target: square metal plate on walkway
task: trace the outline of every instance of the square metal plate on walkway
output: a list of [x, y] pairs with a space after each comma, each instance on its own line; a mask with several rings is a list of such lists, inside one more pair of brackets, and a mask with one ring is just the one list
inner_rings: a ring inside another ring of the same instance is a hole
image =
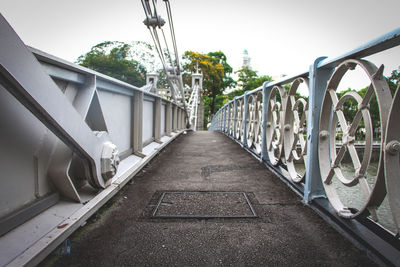
[[253, 218], [257, 217], [256, 213], [250, 202], [245, 192], [224, 192], [202, 191], [194, 191], [190, 192], [164, 192], [161, 196], [156, 207], [151, 215], [156, 218], [197, 218], [201, 219], [208, 218]]

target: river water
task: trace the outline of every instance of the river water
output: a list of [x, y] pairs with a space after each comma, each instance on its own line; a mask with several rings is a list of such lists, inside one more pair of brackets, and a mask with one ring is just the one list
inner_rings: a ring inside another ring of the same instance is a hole
[[[359, 184], [353, 187], [348, 187], [344, 185], [335, 177], [333, 179], [333, 183], [343, 204], [349, 207], [360, 209], [365, 201], [366, 198], [363, 195]], [[386, 196], [383, 202], [377, 210], [378, 221], [377, 223], [393, 233], [397, 232], [390, 209], [388, 200]], [[375, 163], [371, 163], [367, 171], [367, 180], [371, 188], [372, 188], [376, 178], [378, 163], [374, 162]], [[352, 163], [341, 163], [343, 175], [346, 177], [350, 177], [354, 176], [354, 169]], [[305, 170], [303, 164], [296, 164], [296, 168], [300, 174], [304, 174]]]

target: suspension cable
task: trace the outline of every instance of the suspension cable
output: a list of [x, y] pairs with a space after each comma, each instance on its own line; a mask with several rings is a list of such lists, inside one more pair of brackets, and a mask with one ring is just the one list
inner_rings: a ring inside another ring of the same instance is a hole
[[173, 61], [172, 62], [172, 58], [168, 45], [165, 35], [164, 31], [161, 27], [161, 30], [165, 44], [169, 58], [171, 66], [173, 69], [175, 76], [176, 74], [176, 72]]
[[163, 66], [163, 68], [166, 72], [166, 65], [161, 51], [158, 50], [160, 50], [159, 46], [158, 46], [155, 38], [152, 31], [150, 30], [152, 29], [149, 29], [151, 36], [155, 45], [156, 50], [160, 58], [161, 62]]
[[170, 4], [168, 0], [164, 0], [165, 4], [166, 4], [167, 14], [168, 17], [171, 34], [175, 55], [177, 66], [180, 74], [180, 66], [177, 47], [175, 34], [173, 22], [172, 18], [172, 14]]
[[[149, 30], [154, 43], [155, 47], [160, 59], [169, 84], [171, 88], [172, 97], [177, 101], [176, 97], [181, 98], [187, 117], [188, 115], [187, 104], [185, 99], [185, 95], [183, 85], [181, 69], [179, 58], [175, 33], [172, 16], [171, 8], [169, 0], [162, 0], [165, 2], [171, 36], [174, 55], [171, 52], [164, 31], [162, 27], [165, 23], [157, 10], [157, 0], [147, 0], [141, 0], [146, 16], [144, 23]], [[166, 54], [164, 54], [164, 50], [160, 40], [161, 36], [160, 37], [157, 31], [160, 28], [166, 49]], [[167, 66], [167, 60], [171, 65], [171, 70]], [[169, 71], [170, 72], [175, 75], [170, 75]]]
[[[144, 4], [144, 0], [141, 1], [144, 11], [145, 11], [146, 19], [147, 20], [151, 19], [149, 17], [149, 12], [145, 3]], [[150, 27], [148, 26], [147, 26], [148, 28]]]

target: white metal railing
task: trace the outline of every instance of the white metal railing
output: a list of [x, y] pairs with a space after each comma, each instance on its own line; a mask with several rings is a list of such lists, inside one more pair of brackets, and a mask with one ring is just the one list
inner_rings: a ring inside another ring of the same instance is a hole
[[[22, 266], [28, 263], [35, 266], [70, 234], [82, 224], [124, 185], [164, 147], [183, 131], [187, 123], [183, 108], [174, 103], [149, 92], [107, 76], [52, 56], [25, 45], [4, 18], [0, 15], [0, 105], [0, 166], [2, 170], [0, 193], [0, 265]], [[56, 227], [63, 224], [63, 228]]]
[[[386, 80], [383, 75], [383, 65], [379, 68], [363, 58], [400, 45], [400, 28], [336, 59], [319, 58], [310, 66], [310, 71], [276, 82], [267, 82], [262, 86], [230, 101], [219, 110], [213, 118], [210, 130], [222, 132], [237, 141], [261, 160], [267, 162], [286, 177], [292, 183], [302, 188], [303, 199], [308, 204], [314, 199], [326, 197], [339, 216], [346, 218], [354, 218], [368, 215], [373, 221], [379, 221], [379, 210], [386, 196], [390, 205], [389, 213], [384, 216], [393, 216], [393, 224], [392, 232], [398, 233], [400, 228], [400, 183], [398, 177], [400, 169], [399, 157], [400, 145], [400, 130], [399, 126], [400, 96], [399, 90], [392, 96]], [[364, 71], [370, 82], [370, 86], [363, 96], [355, 92], [349, 92], [339, 98], [336, 90], [344, 75], [357, 67]], [[374, 111], [379, 118], [381, 133], [380, 139], [374, 141], [370, 107], [375, 98], [380, 110]], [[352, 121], [348, 121], [343, 112], [343, 107], [347, 100], [356, 102], [356, 111]], [[376, 173], [371, 176], [369, 171], [373, 152], [377, 157]], [[295, 96], [300, 85], [309, 93], [309, 97]], [[360, 140], [355, 133], [361, 126], [364, 133]], [[343, 129], [341, 140], [337, 140], [337, 129]], [[350, 205], [355, 198], [360, 204], [356, 207]], [[345, 165], [351, 165], [351, 171], [343, 169]], [[344, 164], [345, 154], [349, 164]]]

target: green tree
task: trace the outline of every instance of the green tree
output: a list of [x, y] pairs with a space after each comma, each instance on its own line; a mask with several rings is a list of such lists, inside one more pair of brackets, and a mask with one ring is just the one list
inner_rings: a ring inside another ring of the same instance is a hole
[[400, 80], [400, 75], [399, 70], [393, 70], [391, 74], [391, 76], [386, 78], [391, 91], [393, 96], [395, 96], [394, 95], [396, 91], [399, 86]]
[[[89, 52], [79, 57], [77, 63], [81, 65], [117, 79], [139, 87], [143, 86], [145, 82], [146, 66], [137, 60], [132, 59], [133, 52], [134, 48], [130, 45], [122, 42], [116, 42], [106, 41], [104, 42], [93, 46]], [[142, 58], [143, 62], [144, 58]]]
[[232, 100], [235, 96], [239, 96], [243, 94], [247, 91], [255, 89], [261, 86], [267, 81], [271, 81], [273, 80], [271, 76], [266, 75], [260, 76], [258, 76], [257, 71], [252, 70], [248, 68], [243, 68], [235, 72], [238, 76], [237, 84], [239, 88], [227, 94], [227, 98], [228, 100]]
[[[206, 119], [223, 105], [223, 93], [226, 88], [231, 86], [234, 84], [234, 80], [228, 75], [232, 73], [232, 68], [227, 62], [227, 58], [223, 52], [219, 51], [206, 54], [190, 51], [186, 51], [183, 56], [183, 58], [186, 62], [183, 66], [184, 70], [190, 72], [196, 72], [197, 68], [199, 68], [203, 75], [203, 96], [202, 98], [205, 105], [205, 112], [204, 114]], [[185, 79], [187, 84], [191, 82]], [[206, 123], [208, 123], [207, 119]]]
[[[369, 112], [371, 117], [372, 123], [373, 128], [379, 128], [381, 123], [380, 116], [379, 107], [377, 99], [376, 94], [373, 94], [369, 103]], [[355, 116], [358, 109], [358, 104], [354, 99], [350, 99], [345, 102], [343, 106], [343, 110], [346, 120], [350, 123], [353, 121]], [[386, 77], [387, 82], [393, 97], [399, 86], [400, 79], [400, 75], [398, 70], [393, 70], [390, 77]], [[352, 91], [356, 92], [363, 98], [364, 98], [369, 88], [368, 86], [359, 90], [356, 90], [349, 88], [346, 90], [337, 93], [339, 98], [348, 92]], [[361, 121], [359, 129], [360, 128], [364, 127], [364, 123], [365, 122]]]

